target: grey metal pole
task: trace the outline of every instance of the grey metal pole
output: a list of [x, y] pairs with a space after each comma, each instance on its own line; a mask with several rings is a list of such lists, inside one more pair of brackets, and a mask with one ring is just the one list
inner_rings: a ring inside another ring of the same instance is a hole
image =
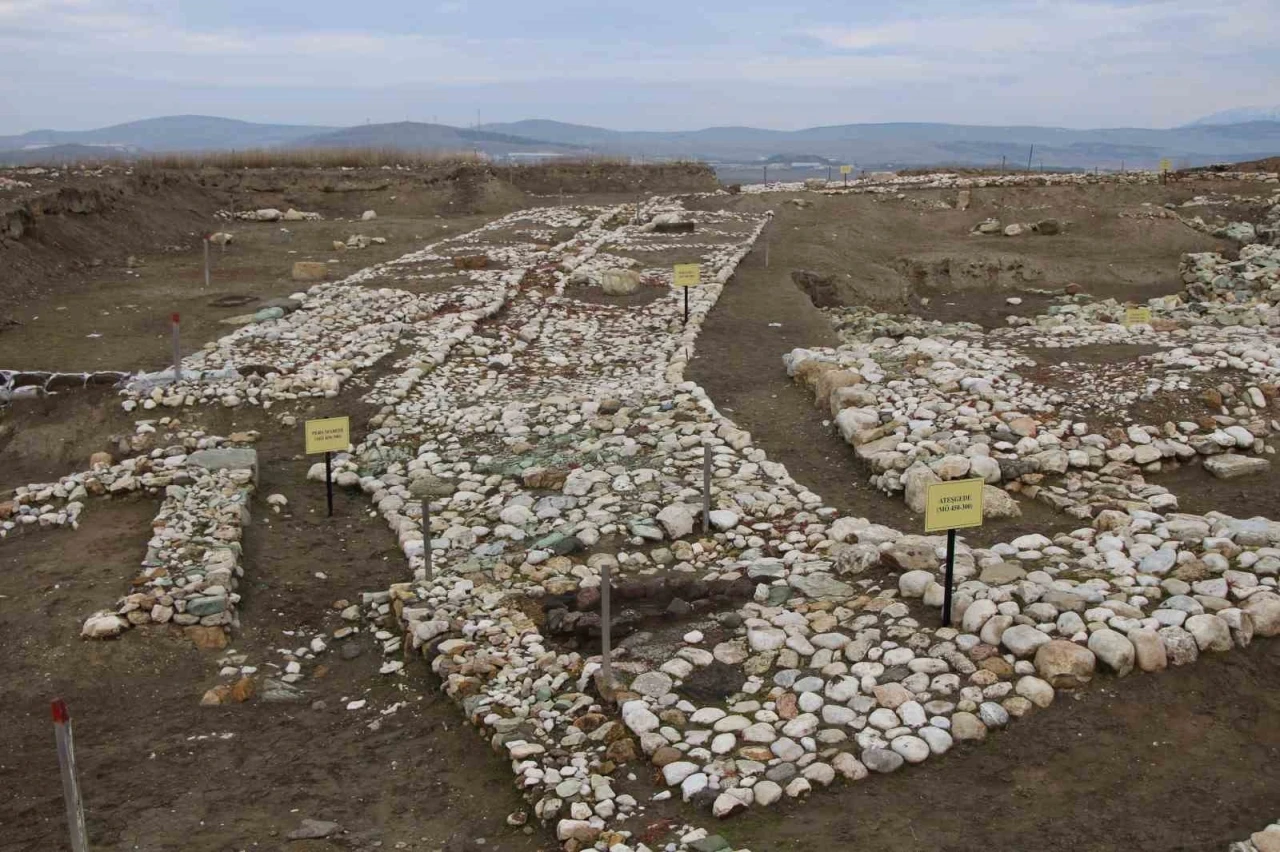
[[612, 693], [613, 680], [611, 658], [611, 631], [610, 590], [611, 586], [609, 565], [606, 561], [601, 568], [601, 620], [602, 642], [602, 674], [604, 682], [604, 690]]
[[209, 247], [209, 235], [206, 235], [203, 242], [204, 246], [203, 250], [204, 254], [204, 284], [205, 288], [209, 288], [210, 284], [210, 270]]
[[430, 580], [433, 579], [432, 551], [431, 542], [429, 497], [424, 496], [422, 500], [422, 526], [424, 550], [424, 562], [426, 579]]
[[172, 327], [173, 365], [173, 381], [175, 385], [182, 380], [182, 361], [180, 339], [180, 316], [177, 312], [171, 315]]
[[75, 763], [73, 736], [69, 711], [63, 699], [56, 699], [51, 705], [62, 784], [71, 842], [72, 852], [88, 852], [87, 836], [82, 801], [79, 789]]
[[712, 454], [711, 445], [704, 445], [703, 474], [703, 533], [709, 533], [711, 526], [710, 514], [711, 510], [711, 488]]

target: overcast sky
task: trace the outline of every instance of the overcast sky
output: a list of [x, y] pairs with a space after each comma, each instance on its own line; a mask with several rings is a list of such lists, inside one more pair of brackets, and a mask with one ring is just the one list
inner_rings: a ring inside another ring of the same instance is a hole
[[852, 122], [908, 121], [1069, 126], [1173, 126], [1222, 109], [1280, 102], [1280, 0], [987, 0], [981, 3], [932, 0], [650, 0], [611, 4], [595, 0], [151, 0], [0, 0], [0, 134], [41, 128], [84, 129], [160, 115], [198, 112], [264, 122], [341, 125], [406, 120], [469, 124], [535, 117], [629, 129], [684, 129], [733, 124], [785, 129]]

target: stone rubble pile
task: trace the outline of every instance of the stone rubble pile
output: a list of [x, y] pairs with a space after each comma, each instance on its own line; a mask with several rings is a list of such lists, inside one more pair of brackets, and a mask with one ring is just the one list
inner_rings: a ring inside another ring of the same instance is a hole
[[[1231, 302], [1170, 303], [1151, 326], [1126, 329], [1073, 301], [1058, 316], [991, 332], [904, 320], [898, 337], [872, 335], [855, 319], [841, 348], [791, 352], [788, 367], [878, 466], [880, 482], [915, 498], [923, 481], [974, 474], [1065, 509], [1082, 520], [1071, 532], [958, 549], [953, 628], [937, 628], [943, 536], [919, 536], [837, 513], [753, 443], [684, 373], [702, 323], [769, 217], [684, 209], [675, 198], [653, 198], [639, 207], [528, 210], [302, 295], [300, 309], [228, 336], [184, 364], [182, 392], [145, 398], [154, 405], [278, 399], [320, 388], [276, 386], [247, 369], [257, 356], [324, 363], [314, 375], [346, 377], [406, 348], [364, 398], [380, 408], [356, 450], [336, 457], [334, 483], [364, 492], [395, 534], [413, 577], [344, 608], [344, 621], [370, 620], [391, 677], [404, 672], [403, 653], [422, 653], [467, 718], [509, 762], [518, 786], [567, 851], [653, 852], [636, 834], [651, 803], [679, 795], [721, 818], [924, 761], [1044, 708], [1105, 672], [1157, 671], [1280, 633], [1280, 522], [1178, 513], [1176, 497], [1141, 476], [1185, 458], [1262, 460], [1279, 357], [1260, 327], [1204, 321]], [[234, 620], [239, 535], [253, 481], [250, 467], [197, 467], [181, 451], [151, 450], [147, 471], [123, 470], [140, 482], [172, 466], [157, 531], [139, 590], [100, 618], [104, 630], [164, 617], [218, 630]], [[1190, 392], [1190, 376], [1230, 369], [1238, 387], [1200, 420], [1091, 430], [1062, 389], [1028, 379], [1035, 342], [1127, 333], [1152, 342], [1153, 387], [1123, 393]], [[604, 683], [599, 653], [601, 580], [607, 568], [614, 591], [614, 682]], [[669, 267], [644, 264], [656, 252], [704, 265], [687, 322]], [[286, 668], [271, 688], [286, 696], [327, 640], [316, 635], [282, 653]], [[730, 848], [707, 830], [683, 825], [656, 846], [671, 852]], [[256, 666], [230, 651], [211, 702], [229, 700]], [[465, 269], [467, 284], [430, 297], [413, 293], [414, 283], [462, 275], [454, 258], [484, 256], [486, 269]], [[642, 304], [607, 301], [619, 272], [632, 272], [658, 296]], [[186, 368], [236, 371], [210, 394], [186, 379]], [[43, 515], [54, 490], [39, 487], [20, 502]], [[711, 459], [710, 512], [702, 526], [703, 464]], [[543, 234], [569, 228], [574, 235], [552, 246]], [[362, 311], [360, 322], [342, 320], [348, 304]], [[642, 775], [669, 787], [652, 796]], [[867, 316], [877, 329], [896, 319]]]
[[[167, 419], [159, 422], [141, 420], [132, 439], [122, 443], [140, 454], [116, 463], [108, 453], [95, 453], [90, 470], [66, 476], [56, 482], [17, 487], [12, 498], [0, 503], [0, 540], [25, 525], [76, 527], [90, 497], [164, 493], [164, 498], [152, 525], [153, 535], [131, 593], [122, 598], [115, 609], [99, 611], [86, 620], [81, 630], [85, 638], [110, 638], [137, 624], [173, 622], [188, 627], [224, 629], [235, 624], [236, 587], [242, 574], [240, 542], [257, 476], [256, 451], [227, 446], [229, 441]], [[230, 441], [250, 444], [257, 436], [253, 433], [236, 433]]]
[[[711, 561], [712, 551], [681, 539], [693, 529], [705, 446], [713, 450], [717, 481], [741, 495], [718, 497], [712, 519], [717, 529], [729, 530], [751, 515], [764, 519], [780, 513], [779, 497], [759, 465], [741, 460], [740, 452], [750, 455], [749, 436], [707, 413], [711, 405], [699, 391], [677, 388], [697, 327], [768, 218], [681, 211], [675, 202], [656, 198], [634, 226], [624, 217], [601, 217], [595, 238], [560, 252], [553, 267], [533, 271], [502, 314], [453, 347], [448, 359], [424, 375], [406, 360], [404, 377], [380, 380], [368, 398], [389, 405], [370, 422], [374, 429], [337, 476], [355, 477], [396, 531], [417, 578], [370, 602], [371, 617], [400, 616], [410, 632], [412, 646], [428, 650], [449, 691], [509, 756], [539, 818], [558, 821], [557, 834], [574, 848], [603, 836], [621, 843], [627, 835], [603, 833], [606, 823], [641, 809], [634, 796], [615, 791], [614, 767], [634, 759], [635, 745], [587, 687], [597, 667], [577, 651], [555, 651], [517, 601], [599, 587], [600, 558], [581, 563], [582, 552], [608, 539], [631, 543], [610, 559], [617, 572], [691, 571]], [[691, 292], [691, 323], [682, 329], [682, 302], [666, 268], [641, 268], [643, 278], [666, 285], [667, 296], [632, 309], [579, 301], [573, 288], [598, 286], [582, 270], [615, 263], [602, 246], [629, 252], [681, 243], [646, 227], [654, 218], [676, 213], [702, 233], [680, 246], [689, 261], [702, 261], [704, 284]], [[420, 500], [431, 501], [433, 577], [425, 576]], [[532, 727], [502, 709], [537, 701], [543, 724]], [[708, 231], [722, 233], [730, 242], [707, 244]], [[681, 435], [655, 439], [675, 426]], [[398, 654], [402, 643], [396, 638], [387, 649]], [[520, 676], [532, 664], [538, 674]]]
[[215, 213], [216, 218], [229, 221], [233, 220], [263, 222], [296, 221], [323, 221], [323, 215], [316, 212], [303, 212], [291, 208], [284, 212], [273, 208], [263, 208], [265, 209], [232, 212], [228, 210], [220, 210]]
[[[229, 440], [185, 428], [179, 421], [165, 419], [158, 421], [139, 421], [134, 436], [119, 441], [123, 453], [144, 453], [116, 463], [110, 454], [102, 452], [91, 455], [89, 470], [66, 476], [56, 482], [18, 486], [10, 498], [0, 501], [0, 540], [21, 527], [30, 525], [78, 528], [78, 519], [89, 497], [127, 495], [139, 492], [154, 494], [171, 483], [175, 467], [184, 464], [186, 454], [220, 447]], [[235, 433], [230, 440], [236, 443], [253, 442], [256, 433]], [[175, 442], [161, 449], [155, 445], [162, 441]]]
[[[1280, 523], [1176, 514], [1176, 498], [1156, 488], [1084, 513], [1091, 523], [1054, 539], [1031, 535], [989, 548], [960, 547], [955, 629], [935, 629], [942, 538], [912, 535], [838, 514], [767, 458], [682, 375], [688, 348], [720, 288], [764, 224], [721, 216], [741, 240], [722, 251], [699, 246], [711, 285], [694, 290], [692, 321], [681, 329], [678, 294], [629, 310], [574, 300], [575, 272], [602, 253], [631, 254], [645, 232], [625, 224], [525, 275], [503, 312], [478, 322], [427, 370], [410, 356], [367, 397], [384, 406], [357, 452], [341, 459], [335, 479], [367, 493], [397, 535], [415, 578], [365, 598], [364, 611], [377, 624], [402, 623], [404, 640], [390, 632], [383, 649], [393, 657], [408, 647], [423, 652], [467, 715], [510, 760], [519, 785], [568, 849], [641, 850], [625, 825], [646, 803], [627, 789], [648, 762], [678, 794], [722, 816], [927, 759], [1052, 702], [1055, 692], [1084, 686], [1101, 669], [1120, 674], [1175, 665], [1279, 631]], [[989, 403], [1007, 391], [1027, 412], [1027, 425], [1004, 402], [981, 415], [941, 406], [905, 426], [919, 430], [942, 417], [989, 421], [995, 432], [954, 428], [952, 437], [999, 437], [970, 443], [1018, 459], [1049, 453], [1105, 453], [1168, 441], [1159, 428], [1096, 446], [1052, 419], [1052, 398], [1006, 374], [1026, 364], [1011, 348], [920, 338], [898, 353], [924, 370], [928, 386], [955, 392], [961, 378], [977, 378]], [[614, 622], [638, 627], [617, 645], [614, 685], [602, 684], [591, 637], [599, 635], [599, 586], [606, 565], [616, 587], [693, 600], [654, 598], [665, 616], [657, 621], [625, 612]], [[865, 384], [888, 386], [889, 364], [874, 357], [884, 342], [854, 363]], [[709, 450], [713, 469], [711, 527], [701, 531], [701, 466]], [[700, 829], [680, 834], [675, 849], [712, 839]], [[727, 679], [721, 700], [708, 700], [704, 681]], [[428, 542], [421, 531], [423, 500], [432, 508]], [[640, 269], [648, 281], [664, 270]]]
[[[1187, 255], [1182, 265], [1186, 294], [1150, 300], [1152, 325], [1123, 326], [1124, 306], [1112, 301], [1083, 304], [1072, 296], [1039, 317], [1010, 317], [1010, 327], [986, 333], [972, 324], [945, 324], [847, 309], [833, 312], [845, 344], [835, 349], [795, 350], [783, 359], [790, 376], [807, 387], [872, 473], [871, 482], [887, 493], [903, 493], [911, 510], [920, 512], [930, 482], [976, 476], [1084, 519], [1117, 498], [1148, 509], [1175, 508], [1177, 497], [1141, 478], [1198, 459], [1216, 476], [1229, 478], [1267, 468], [1269, 461], [1234, 456], [1273, 453], [1263, 440], [1279, 428], [1272, 409], [1280, 390], [1280, 348], [1266, 330], [1280, 321], [1270, 294], [1280, 292], [1280, 249], [1246, 245], [1238, 262], [1210, 253]], [[1128, 362], [1071, 362], [1071, 348], [1120, 343], [1151, 345], [1154, 351]], [[992, 518], [1016, 514], [1017, 504], [989, 487], [987, 511]], [[1143, 424], [1140, 406], [1164, 400], [1182, 411]], [[1041, 365], [1039, 350], [1053, 350], [1055, 364]], [[1124, 412], [1123, 420], [1108, 422], [1108, 413]]]
[[[582, 227], [593, 222], [576, 211], [553, 208], [524, 212], [498, 219], [472, 232], [452, 237], [397, 259], [359, 271], [341, 282], [318, 284], [285, 300], [293, 304], [265, 308], [252, 316], [255, 320], [183, 359], [183, 381], [173, 384], [171, 371], [142, 377], [125, 388], [125, 410], [219, 403], [230, 408], [244, 404], [269, 407], [276, 402], [308, 397], [334, 397], [350, 377], [375, 365], [399, 346], [419, 342], [422, 337], [462, 339], [472, 323], [501, 309], [516, 283], [545, 257], [548, 250], [529, 243], [511, 245], [487, 237], [519, 223], [541, 223], [556, 227]], [[451, 265], [453, 256], [480, 254], [509, 269], [458, 270]], [[418, 281], [462, 279], [442, 292], [424, 294], [382, 285], [390, 282], [412, 287]], [[576, 245], [577, 235], [567, 245]]]
[[5, 405], [15, 399], [35, 397], [91, 386], [112, 385], [120, 384], [130, 377], [129, 373], [114, 371], [99, 371], [91, 373], [72, 373], [32, 370], [0, 370], [0, 405]]
[[371, 237], [361, 234], [356, 234], [349, 237], [344, 241], [333, 241], [332, 245], [335, 251], [356, 250], [364, 249], [371, 245], [383, 245], [387, 242], [386, 238], [380, 237]]
[[133, 590], [120, 601], [114, 612], [104, 611], [88, 617], [81, 631], [85, 638], [110, 638], [135, 625], [172, 623], [188, 627], [229, 629], [237, 625], [238, 581], [243, 575], [241, 539], [249, 518], [249, 503], [256, 482], [256, 451], [249, 449], [206, 449], [187, 454], [177, 447], [156, 451], [160, 469], [143, 475], [152, 477], [149, 488], [164, 488], [165, 497], [153, 523], [153, 533], [139, 574], [132, 583]]
[[[911, 189], [966, 189], [991, 187], [1054, 186], [1071, 186], [1105, 184], [1143, 185], [1161, 183], [1162, 175], [1154, 171], [1131, 171], [1122, 173], [1051, 173], [968, 176], [942, 172], [933, 174], [904, 176], [875, 174], [845, 182], [839, 180], [823, 181], [825, 188], [816, 190], [827, 194], [891, 193]], [[1252, 182], [1268, 184], [1280, 183], [1280, 174], [1269, 172], [1198, 172], [1187, 179], [1206, 182], [1223, 181]], [[770, 182], [742, 185], [740, 191], [745, 194], [806, 191], [808, 182]]]

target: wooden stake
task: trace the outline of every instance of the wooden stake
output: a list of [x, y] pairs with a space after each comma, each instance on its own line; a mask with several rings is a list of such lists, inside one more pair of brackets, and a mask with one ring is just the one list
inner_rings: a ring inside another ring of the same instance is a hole
[[73, 735], [69, 711], [65, 702], [61, 699], [56, 699], [51, 706], [66, 809], [72, 852], [87, 852], [88, 848], [86, 828], [75, 763]]

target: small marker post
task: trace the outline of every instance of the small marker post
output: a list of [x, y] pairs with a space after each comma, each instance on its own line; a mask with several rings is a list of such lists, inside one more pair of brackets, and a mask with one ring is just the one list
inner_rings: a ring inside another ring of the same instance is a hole
[[210, 234], [206, 234], [203, 240], [204, 266], [204, 285], [206, 289], [210, 287], [210, 263], [209, 250]]
[[983, 497], [984, 479], [974, 478], [934, 483], [928, 486], [926, 494], [925, 527], [926, 533], [946, 532], [947, 537], [942, 608], [942, 626], [951, 627], [952, 594], [954, 582], [954, 569], [957, 534], [956, 529], [981, 526], [983, 521]]
[[946, 554], [942, 624], [948, 628], [951, 624], [952, 592], [954, 582], [954, 567], [956, 536], [956, 529], [948, 529], [947, 534], [947, 545]]
[[612, 695], [613, 681], [611, 659], [611, 625], [610, 600], [611, 586], [609, 565], [607, 561], [601, 565], [601, 621], [602, 665], [601, 670], [604, 685], [602, 691]]
[[700, 264], [676, 264], [673, 268], [673, 275], [672, 280], [673, 286], [684, 289], [683, 303], [684, 307], [683, 323], [687, 326], [689, 319], [689, 288], [698, 285], [700, 281]]
[[327, 510], [329, 518], [333, 516], [333, 490], [331, 466], [331, 460], [332, 454], [329, 450], [324, 453], [325, 459], [325, 474], [327, 494]]
[[347, 416], [335, 417], [306, 421], [304, 425], [305, 451], [307, 455], [323, 454], [324, 458], [328, 516], [333, 517], [333, 492], [332, 455], [333, 451], [346, 452], [350, 447], [350, 422]]
[[182, 360], [180, 338], [180, 314], [176, 312], [171, 315], [172, 349], [173, 347], [173, 382], [175, 385], [181, 381], [182, 377], [182, 371], [181, 364]]
[[64, 700], [57, 699], [50, 703], [55, 730], [55, 735], [71, 843], [72, 852], [87, 852], [88, 848], [86, 828], [75, 763], [73, 736], [69, 710]]
[[432, 550], [431, 541], [429, 497], [424, 495], [422, 502], [422, 526], [424, 550], [424, 564], [426, 579], [433, 580]]
[[709, 533], [711, 525], [710, 517], [711, 507], [711, 487], [712, 455], [710, 445], [704, 445], [703, 472], [703, 533]]

